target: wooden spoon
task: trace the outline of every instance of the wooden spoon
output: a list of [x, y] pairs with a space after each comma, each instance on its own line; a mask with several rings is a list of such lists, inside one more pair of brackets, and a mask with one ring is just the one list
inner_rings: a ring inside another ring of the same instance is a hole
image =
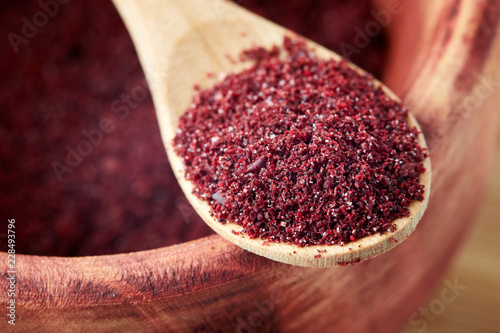
[[[243, 65], [229, 60], [236, 57], [243, 50], [256, 45], [267, 47], [281, 44], [284, 36], [293, 34], [285, 29], [226, 1], [218, 0], [113, 0], [131, 35], [150, 86], [164, 144], [173, 170], [183, 190], [190, 202], [206, 223], [224, 238], [245, 249], [262, 256], [288, 264], [313, 267], [325, 267], [356, 262], [376, 256], [392, 248], [408, 237], [415, 228], [426, 208], [429, 196], [431, 178], [430, 159], [426, 158], [424, 165], [427, 171], [421, 175], [420, 181], [425, 187], [425, 200], [421, 202], [414, 202], [409, 206], [411, 216], [393, 221], [397, 227], [395, 232], [371, 235], [345, 245], [299, 247], [291, 244], [267, 242], [259, 238], [250, 239], [245, 234], [235, 235], [232, 231], [241, 232], [243, 227], [232, 223], [222, 224], [214, 220], [209, 214], [210, 208], [207, 202], [200, 200], [192, 194], [193, 184], [185, 180], [182, 168], [182, 161], [173, 150], [172, 141], [181, 115], [191, 103], [195, 83], [205, 88], [214, 83], [207, 77], [206, 72], [220, 73], [241, 70]], [[340, 56], [308, 40], [308, 45], [314, 48], [319, 57], [339, 60]], [[376, 80], [375, 85], [380, 85], [393, 99], [399, 100], [391, 91]], [[421, 131], [417, 122], [411, 114], [408, 119], [410, 126], [416, 126]], [[420, 134], [418, 139], [421, 146], [426, 147], [424, 136]], [[359, 68], [352, 65], [358, 72], [365, 73]]]

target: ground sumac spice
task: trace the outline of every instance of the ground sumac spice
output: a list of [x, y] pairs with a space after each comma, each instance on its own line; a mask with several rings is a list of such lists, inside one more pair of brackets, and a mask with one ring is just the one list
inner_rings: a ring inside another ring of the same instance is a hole
[[[0, 230], [6, 230], [7, 219], [16, 218], [16, 252], [25, 254], [65, 256], [98, 255], [152, 249], [199, 238], [213, 233], [189, 205], [172, 174], [162, 143], [152, 102], [149, 96], [140, 102], [131, 98], [126, 106], [123, 98], [131, 97], [138, 88], [144, 87], [144, 75], [128, 33], [111, 1], [92, 0], [71, 2], [66, 5], [60, 4], [58, 11], [45, 25], [39, 27], [33, 18], [47, 13], [39, 0], [0, 1], [0, 35], [4, 36], [0, 54], [0, 201]], [[236, 0], [239, 4], [341, 53], [340, 45], [355, 45], [356, 31], [364, 30], [373, 19], [371, 1], [323, 0], [314, 1], [302, 0]], [[115, 124], [114, 132], [104, 135], [102, 142], [60, 181], [51, 166], [54, 161], [65, 163], [68, 146], [74, 149], [87, 137], [81, 132], [95, 130], [105, 117]], [[351, 57], [354, 62], [373, 73], [382, 71], [386, 44], [382, 32]], [[129, 106], [129, 114], [112, 108], [119, 101], [118, 107]], [[7, 244], [5, 234], [0, 233], [0, 244]], [[19, 36], [11, 43], [12, 34]], [[8, 250], [0, 245], [1, 252]]]
[[225, 79], [212, 87], [197, 93], [191, 106], [181, 118], [174, 144], [185, 165], [185, 177], [195, 184], [194, 194], [211, 204], [211, 212], [222, 224], [227, 221], [240, 224], [251, 238], [259, 236], [267, 240], [292, 243], [301, 246], [317, 244], [343, 244], [377, 232], [383, 233], [393, 228], [393, 220], [409, 215], [408, 205], [415, 200], [423, 200], [423, 186], [419, 185], [419, 176], [424, 170], [423, 163], [426, 153], [418, 144], [416, 130], [407, 124], [407, 109], [374, 86], [370, 76], [362, 75], [349, 67], [345, 61], [321, 60], [298, 39], [285, 38], [283, 46], [268, 50], [259, 47], [242, 52], [242, 58], [254, 62], [252, 67], [240, 73], [227, 75]]

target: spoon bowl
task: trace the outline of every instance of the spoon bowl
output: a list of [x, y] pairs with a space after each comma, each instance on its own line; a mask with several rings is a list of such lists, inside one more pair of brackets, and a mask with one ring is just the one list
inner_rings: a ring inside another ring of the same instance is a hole
[[[345, 245], [319, 245], [300, 247], [292, 244], [268, 242], [260, 238], [251, 239], [242, 232], [243, 227], [232, 223], [222, 224], [211, 217], [209, 204], [193, 195], [194, 184], [184, 179], [182, 160], [174, 151], [172, 144], [180, 117], [191, 103], [195, 84], [207, 89], [214, 81], [206, 73], [240, 72], [246, 64], [234, 61], [242, 50], [258, 45], [266, 48], [280, 44], [285, 36], [293, 33], [231, 3], [219, 0], [205, 1], [190, 0], [178, 1], [171, 0], [165, 1], [113, 0], [131, 35], [150, 86], [164, 145], [172, 167], [181, 187], [192, 205], [205, 222], [220, 235], [235, 244], [251, 252], [280, 262], [307, 267], [326, 267], [357, 262], [374, 257], [394, 247], [408, 237], [415, 228], [426, 208], [430, 192], [431, 174], [429, 157], [424, 160], [425, 173], [420, 175], [420, 184], [425, 185], [425, 199], [421, 202], [414, 201], [409, 207], [410, 216], [395, 220], [396, 231], [371, 235]], [[305, 39], [307, 46], [313, 48], [318, 58], [340, 60], [341, 56]], [[409, 114], [408, 123], [419, 130], [418, 140], [421, 147], [427, 147], [419, 126], [414, 117]], [[380, 86], [393, 99], [398, 100], [397, 96], [381, 83], [374, 79], [375, 86]], [[365, 72], [351, 63], [352, 68], [361, 73]]]

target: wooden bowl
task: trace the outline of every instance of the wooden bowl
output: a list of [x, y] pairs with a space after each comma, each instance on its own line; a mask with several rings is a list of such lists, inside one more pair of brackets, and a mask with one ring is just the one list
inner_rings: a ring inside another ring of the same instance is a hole
[[[500, 95], [494, 91], [499, 86], [486, 86], [489, 78], [500, 78], [499, 53], [500, 5], [495, 1], [482, 0], [466, 2], [455, 0], [417, 2], [400, 1], [399, 11], [394, 10], [387, 28], [390, 44], [384, 82], [405, 101], [419, 121], [427, 138], [433, 165], [433, 186], [428, 208], [416, 231], [401, 245], [381, 256], [352, 266], [323, 269], [297, 267], [275, 262], [245, 251], [216, 235], [181, 244], [148, 251], [106, 256], [68, 258], [16, 255], [16, 326], [8, 325], [5, 316], [0, 325], [2, 331], [58, 332], [67, 331], [101, 332], [170, 331], [236, 331], [241, 332], [296, 331], [391, 332], [409, 324], [409, 317], [429, 295], [442, 277], [457, 249], [469, 231], [486, 182], [499, 117], [496, 108], [500, 101]], [[0, 289], [7, 290], [9, 285], [8, 253], [0, 253]], [[394, 1], [381, 0], [376, 3], [380, 11], [387, 9]], [[0, 297], [3, 310], [10, 299], [3, 291]]]

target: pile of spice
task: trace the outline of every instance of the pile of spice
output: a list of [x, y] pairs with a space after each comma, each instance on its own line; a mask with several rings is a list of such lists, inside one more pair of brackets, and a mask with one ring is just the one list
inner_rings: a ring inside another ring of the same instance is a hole
[[[195, 184], [194, 195], [210, 203], [212, 215], [222, 223], [230, 222], [241, 225], [249, 238], [260, 237], [267, 240], [291, 243], [301, 246], [323, 244], [344, 244], [375, 233], [381, 233], [391, 230], [395, 219], [408, 216], [410, 202], [423, 200], [423, 186], [419, 184], [419, 175], [425, 171], [423, 164], [426, 154], [417, 141], [418, 131], [407, 124], [408, 110], [374, 86], [371, 76], [362, 75], [349, 67], [345, 61], [321, 60], [299, 40], [286, 37], [282, 46], [270, 49], [256, 48], [242, 52], [242, 58], [254, 62], [252, 67], [240, 73], [227, 75], [223, 81], [196, 94], [190, 107], [181, 118], [174, 142], [175, 149], [185, 163], [185, 177]], [[284, 53], [284, 61], [279, 57]]]
[[[190, 206], [171, 171], [163, 146], [153, 106], [142, 70], [127, 30], [111, 1], [96, 0], [61, 2], [56, 8], [38, 0], [0, 1], [0, 35], [4, 36], [0, 54], [0, 140], [0, 214], [5, 224], [9, 218], [16, 218], [16, 252], [37, 255], [76, 256], [108, 254], [151, 249], [196, 239], [213, 233]], [[318, 42], [330, 48], [346, 43], [352, 45], [358, 28], [363, 30], [373, 19], [371, 1], [323, 0], [314, 1], [300, 0], [235, 0], [241, 5]], [[385, 48], [384, 37], [381, 33], [351, 59], [371, 73], [382, 68]], [[94, 132], [92, 151], [69, 166], [66, 162], [68, 148], [85, 153], [87, 135]], [[102, 142], [96, 132], [104, 118], [110, 120], [113, 130], [103, 134]], [[0, 250], [7, 251], [6, 235], [0, 232]], [[60, 180], [53, 167], [55, 161], [71, 169], [59, 168]], [[40, 24], [46, 14], [49, 18], [46, 24]]]

